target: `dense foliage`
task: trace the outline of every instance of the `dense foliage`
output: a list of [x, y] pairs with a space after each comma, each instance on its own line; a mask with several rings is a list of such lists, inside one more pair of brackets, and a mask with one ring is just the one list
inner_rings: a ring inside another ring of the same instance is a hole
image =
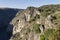
[[59, 4], [57, 5], [46, 5], [39, 7], [39, 11], [43, 14], [42, 15], [46, 17], [48, 15], [53, 13], [57, 11], [60, 11], [60, 5]]
[[35, 33], [40, 33], [41, 32], [39, 26], [40, 28], [40, 24], [34, 24], [33, 26]]
[[47, 16], [51, 14], [52, 16], [52, 18], [54, 18], [52, 23], [56, 26], [56, 29], [49, 29], [51, 28], [44, 30], [44, 34], [42, 34], [42, 37], [40, 34], [40, 40], [60, 40], [60, 5], [59, 4], [57, 5], [46, 5], [39, 7], [39, 11], [41, 12], [42, 16], [46, 18]]

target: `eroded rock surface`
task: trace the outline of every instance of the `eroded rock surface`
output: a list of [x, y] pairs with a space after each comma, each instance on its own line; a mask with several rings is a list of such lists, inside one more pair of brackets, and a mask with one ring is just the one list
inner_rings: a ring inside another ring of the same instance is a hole
[[[47, 11], [46, 14], [42, 7], [42, 9], [36, 8], [35, 7], [29, 7], [25, 9], [20, 12], [18, 12], [18, 14], [13, 18], [13, 20], [9, 23], [8, 28], [7, 28], [8, 30], [7, 31], [9, 33], [12, 30], [13, 32], [12, 33], [13, 34], [12, 37], [10, 38], [10, 40], [40, 40], [40, 35], [42, 34], [43, 36], [46, 29], [54, 29], [55, 31], [56, 27], [58, 27], [55, 24], [58, 24], [56, 23], [54, 24], [54, 21], [58, 20], [58, 19], [56, 19], [56, 14], [59, 14], [60, 12], [59, 13], [57, 13], [54, 11], [53, 13], [50, 13], [50, 9], [45, 11]], [[11, 26], [12, 24], [13, 26]], [[44, 13], [45, 13], [45, 14]]]

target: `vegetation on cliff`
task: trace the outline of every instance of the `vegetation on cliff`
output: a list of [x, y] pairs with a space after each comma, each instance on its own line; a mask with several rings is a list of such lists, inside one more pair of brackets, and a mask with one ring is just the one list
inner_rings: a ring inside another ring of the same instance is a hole
[[[19, 24], [19, 26], [17, 26], [18, 27], [21, 28], [21, 30], [18, 29], [16, 29], [19, 30], [20, 33], [20, 36], [23, 35], [23, 37], [21, 37], [21, 40], [34, 40], [34, 39], [37, 40], [38, 38], [41, 38], [39, 40], [60, 40], [60, 5], [45, 5], [38, 8], [35, 8], [35, 7], [29, 7], [21, 12], [19, 12], [19, 16], [16, 17], [20, 17], [18, 18], [19, 21], [18, 21], [18, 24], [17, 25]], [[17, 37], [16, 37], [18, 40], [20, 40], [20, 38], [18, 34]], [[20, 25], [20, 24], [22, 24]], [[20, 22], [21, 22], [21, 23]], [[20, 24], [19, 24], [20, 23]], [[16, 27], [16, 26], [15, 26]], [[22, 28], [21, 27], [22, 27]], [[35, 38], [36, 38], [36, 39]], [[15, 40], [16, 40], [16, 39]]]

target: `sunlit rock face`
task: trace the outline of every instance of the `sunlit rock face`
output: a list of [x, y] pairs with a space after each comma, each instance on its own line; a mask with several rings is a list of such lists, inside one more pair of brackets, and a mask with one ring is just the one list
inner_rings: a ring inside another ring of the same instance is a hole
[[[27, 9], [25, 9], [22, 11], [21, 12], [19, 11], [18, 14], [16, 14], [16, 16], [12, 20], [9, 25], [8, 25], [7, 32], [9, 32], [12, 31], [12, 33], [14, 35], [18, 33], [20, 33], [20, 36], [22, 36], [23, 35], [24, 37], [22, 37], [22, 39], [27, 40], [28, 39], [28, 40], [36, 40], [36, 39], [34, 39], [36, 37], [37, 38], [38, 35], [36, 35], [36, 36], [34, 35], [33, 26], [35, 22], [36, 24], [41, 24], [41, 22], [40, 22], [40, 15], [42, 14], [39, 12], [38, 8], [35, 8], [35, 7], [28, 7]], [[27, 33], [25, 33], [27, 29], [28, 29], [28, 31], [31, 30], [31, 32], [28, 35], [26, 35]], [[28, 22], [31, 21], [31, 23]], [[12, 25], [11, 27], [10, 25]], [[27, 38], [28, 36], [29, 38]], [[25, 37], [25, 36], [27, 36]], [[33, 22], [34, 21], [34, 22]], [[10, 28], [10, 29], [9, 29]], [[29, 29], [28, 28], [29, 28]], [[21, 32], [21, 33], [20, 32]], [[35, 37], [34, 37], [35, 36]]]
[[[25, 9], [22, 11], [21, 12], [19, 11], [18, 14], [12, 20], [8, 26], [7, 31], [10, 32], [12, 31], [12, 35], [15, 35], [10, 38], [13, 40], [14, 39], [15, 40], [15, 38], [13, 37], [17, 35], [19, 33], [19, 37], [21, 38], [19, 40], [40, 40], [40, 39], [39, 37], [41, 34], [44, 34], [44, 30], [49, 28], [53, 28], [54, 24], [51, 22], [51, 19], [52, 19], [51, 15], [46, 16], [46, 17], [42, 16], [41, 12], [39, 10], [38, 8], [35, 8], [35, 7], [28, 7], [27, 9]], [[35, 33], [35, 31], [38, 31]], [[34, 25], [36, 25], [34, 26]], [[39, 27], [37, 28], [37, 27]], [[9, 29], [9, 28], [11, 28]], [[34, 28], [35, 27], [35, 28]], [[17, 37], [18, 38], [18, 37]]]
[[45, 20], [45, 27], [46, 29], [51, 28], [51, 29], [55, 27], [55, 26], [52, 22], [53, 18], [52, 15], [48, 15], [46, 19]]
[[[59, 14], [58, 11], [55, 13], [55, 8], [56, 8], [55, 6], [54, 6], [53, 8], [52, 7], [46, 6], [47, 7], [35, 8], [35, 7], [29, 7], [23, 10], [18, 12], [15, 16], [10, 22], [7, 28], [7, 33], [9, 33], [12, 32], [12, 37], [10, 38], [11, 40], [40, 40], [40, 35], [44, 35], [45, 36], [45, 31], [47, 31], [48, 30], [48, 32], [50, 31], [48, 29], [54, 29], [55, 30], [55, 29], [58, 29], [60, 27], [59, 25], [60, 25], [60, 11], [59, 11]], [[49, 36], [49, 37], [51, 37]], [[54, 7], [55, 7], [55, 8]], [[58, 7], [57, 8], [58, 8]], [[54, 9], [53, 8], [54, 8]], [[59, 26], [59, 27], [58, 26]], [[57, 27], [58, 27], [58, 28]], [[48, 34], [49, 34], [49, 33]]]
[[37, 8], [33, 7], [28, 7], [25, 11], [25, 13], [24, 13], [26, 17], [26, 21], [30, 21], [32, 19], [36, 16], [36, 14], [40, 15], [40, 13]]
[[21, 31], [21, 29], [25, 26], [24, 21], [18, 20], [17, 21], [13, 28], [13, 34], [15, 34]]
[[[25, 9], [22, 11], [21, 12], [19, 11], [18, 14], [12, 20], [8, 26], [8, 28], [7, 28], [9, 30], [8, 32], [14, 31], [12, 33], [14, 36], [17, 35], [19, 33], [20, 36], [19, 37], [21, 37], [21, 40], [40, 40], [39, 36], [42, 34], [44, 35], [44, 30], [50, 28], [52, 29], [54, 27], [54, 25], [51, 20], [53, 20], [53, 18], [52, 15], [48, 15], [46, 17], [42, 16], [42, 13], [38, 10], [38, 8], [35, 8], [35, 7], [28, 7], [27, 9]], [[15, 38], [12, 36], [12, 38], [11, 38], [13, 40]], [[37, 31], [37, 34], [34, 32]], [[39, 28], [37, 29], [37, 27]], [[11, 28], [9, 29], [9, 28]], [[34, 26], [35, 25], [35, 26]], [[35, 27], [35, 28], [34, 27]]]

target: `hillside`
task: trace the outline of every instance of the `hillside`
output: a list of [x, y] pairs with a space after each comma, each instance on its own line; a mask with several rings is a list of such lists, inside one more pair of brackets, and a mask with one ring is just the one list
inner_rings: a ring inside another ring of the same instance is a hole
[[[10, 23], [7, 28], [7, 32], [9, 35], [12, 31], [12, 35], [14, 35], [9, 39], [12, 40], [46, 40], [44, 39], [49, 40], [51, 40], [49, 39], [54, 40], [56, 40], [54, 39], [59, 40], [60, 38], [60, 34], [59, 36], [60, 32], [59, 30], [60, 26], [59, 27], [60, 23], [60, 20], [59, 22], [60, 18], [60, 5], [45, 5], [38, 8], [34, 7], [27, 7], [27, 8], [23, 10], [18, 12], [18, 14], [14, 17]], [[52, 36], [52, 37], [51, 38], [51, 36]]]
[[[7, 27], [6, 27], [6, 32], [7, 32], [7, 34], [11, 38], [7, 40], [60, 40], [60, 5], [58, 4], [57, 5], [45, 5], [37, 8], [36, 7], [28, 7], [26, 9], [23, 9], [23, 10], [19, 11], [14, 15], [14, 11], [12, 11], [13, 12], [12, 14], [10, 14], [10, 16], [8, 16], [6, 18], [4, 17], [3, 16], [6, 16], [6, 15], [1, 16], [4, 18], [0, 18], [3, 19], [3, 20], [1, 20], [2, 22], [1, 24], [7, 25]], [[10, 21], [6, 19], [10, 19], [10, 17], [12, 17], [12, 19]], [[8, 11], [7, 9], [8, 13], [11, 12], [11, 11]], [[5, 13], [5, 10], [4, 13]], [[2, 11], [1, 11], [3, 13]], [[6, 24], [6, 23], [8, 23]], [[9, 15], [9, 14], [8, 15]], [[12, 15], [12, 16], [11, 15]], [[14, 15], [14, 16], [13, 15]], [[4, 19], [5, 18], [5, 19]], [[4, 20], [5, 20], [5, 21]], [[3, 22], [4, 21], [4, 22]], [[11, 35], [11, 36], [10, 36]]]
[[[60, 25], [59, 27], [60, 23], [60, 20], [59, 22], [60, 18], [60, 5], [45, 5], [38, 8], [34, 7], [29, 7], [20, 12], [17, 12], [20, 14], [18, 15], [12, 20], [8, 26], [7, 30], [8, 29], [10, 29], [6, 32], [10, 33], [9, 32], [13, 31], [12, 34], [13, 35], [10, 40], [46, 40], [44, 39], [49, 40], [59, 40], [60, 38], [60, 34], [59, 36], [60, 32]], [[12, 25], [12, 26], [11, 27], [11, 25]]]

